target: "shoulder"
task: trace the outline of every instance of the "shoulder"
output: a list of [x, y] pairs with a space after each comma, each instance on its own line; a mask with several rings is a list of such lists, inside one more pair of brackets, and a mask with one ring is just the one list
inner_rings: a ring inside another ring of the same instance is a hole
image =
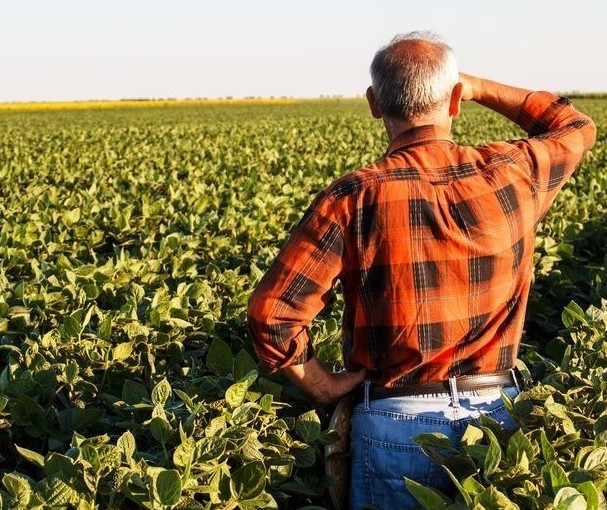
[[400, 165], [391, 158], [384, 158], [368, 166], [360, 168], [344, 175], [333, 182], [325, 190], [325, 194], [329, 199], [334, 201], [344, 199], [362, 193], [370, 188], [375, 187], [390, 180], [408, 180], [412, 178], [419, 178], [419, 173], [415, 168], [404, 165]]
[[328, 198], [334, 200], [338, 200], [347, 196], [358, 193], [372, 182], [374, 178], [377, 178], [377, 174], [379, 170], [375, 164], [368, 167], [364, 167], [348, 173], [337, 179], [326, 188], [325, 192]]

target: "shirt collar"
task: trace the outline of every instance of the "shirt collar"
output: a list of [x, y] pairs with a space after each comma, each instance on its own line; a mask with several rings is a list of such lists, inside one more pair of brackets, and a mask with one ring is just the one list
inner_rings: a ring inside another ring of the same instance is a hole
[[440, 126], [434, 125], [425, 125], [412, 128], [401, 133], [391, 142], [386, 152], [386, 157], [391, 155], [395, 152], [409, 146], [441, 140], [452, 142], [453, 141], [449, 132]]

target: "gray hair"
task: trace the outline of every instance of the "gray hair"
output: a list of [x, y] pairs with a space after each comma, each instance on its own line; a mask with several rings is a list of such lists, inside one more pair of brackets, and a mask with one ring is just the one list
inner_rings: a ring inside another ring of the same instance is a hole
[[433, 33], [417, 31], [395, 37], [391, 42], [376, 53], [370, 68], [373, 90], [376, 103], [384, 116], [403, 119], [411, 119], [428, 114], [449, 98], [454, 85], [459, 81], [457, 65], [452, 49]]

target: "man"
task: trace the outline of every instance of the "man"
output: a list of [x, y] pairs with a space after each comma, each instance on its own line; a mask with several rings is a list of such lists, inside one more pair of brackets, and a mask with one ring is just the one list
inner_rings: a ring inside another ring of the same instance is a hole
[[[431, 34], [413, 33], [397, 38], [377, 53], [371, 66], [372, 84], [366, 94], [373, 117], [383, 120], [390, 142], [383, 160], [342, 177], [318, 195], [250, 299], [249, 326], [262, 367], [269, 372], [278, 370], [319, 403], [333, 403], [365, 382], [352, 417], [352, 508], [359, 509], [366, 505], [384, 509], [407, 508], [417, 505], [402, 482], [405, 476], [442, 490], [449, 490], [449, 479], [419, 448], [411, 438], [419, 433], [442, 432], [458, 443], [468, 423], [484, 412], [510, 429], [516, 426], [501, 402], [500, 390], [513, 397], [519, 392], [513, 372], [521, 337], [532, 273], [535, 227], [596, 137], [594, 123], [571, 106], [568, 100], [545, 92], [534, 92], [459, 73], [451, 49]], [[528, 133], [529, 138], [474, 148], [457, 145], [450, 137], [452, 118], [459, 114], [461, 101], [472, 100], [512, 120]], [[322, 310], [337, 279], [342, 282], [345, 304], [342, 325], [345, 372], [329, 373], [314, 355], [306, 325]]]

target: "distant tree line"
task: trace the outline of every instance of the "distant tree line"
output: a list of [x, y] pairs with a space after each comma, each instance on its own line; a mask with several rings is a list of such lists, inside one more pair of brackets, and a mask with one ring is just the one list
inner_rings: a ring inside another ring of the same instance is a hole
[[573, 91], [573, 92], [565, 93], [561, 94], [564, 95], [571, 99], [607, 99], [607, 92], [588, 92], [588, 93]]

